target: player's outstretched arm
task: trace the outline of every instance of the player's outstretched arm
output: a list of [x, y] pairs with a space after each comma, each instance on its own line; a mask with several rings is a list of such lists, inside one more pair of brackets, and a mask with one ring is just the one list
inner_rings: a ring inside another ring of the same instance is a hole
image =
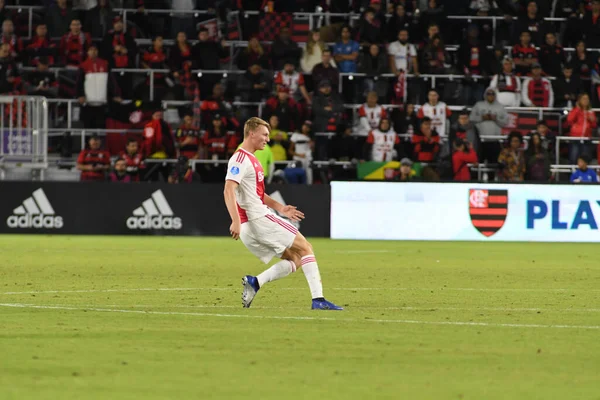
[[233, 239], [237, 240], [240, 234], [241, 226], [240, 218], [237, 210], [235, 192], [236, 187], [237, 189], [238, 183], [231, 180], [227, 180], [225, 184], [224, 194], [224, 198], [226, 206], [232, 221], [230, 228], [230, 232]]
[[284, 206], [280, 203], [276, 201], [266, 194], [264, 196], [264, 203], [270, 208], [274, 210], [280, 214], [294, 221], [299, 221], [304, 219], [304, 214], [295, 207], [290, 205]]

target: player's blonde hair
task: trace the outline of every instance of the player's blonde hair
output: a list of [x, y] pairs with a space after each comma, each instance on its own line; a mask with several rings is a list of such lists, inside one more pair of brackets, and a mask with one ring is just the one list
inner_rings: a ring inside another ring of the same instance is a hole
[[256, 130], [257, 129], [261, 126], [265, 126], [268, 130], [270, 134], [271, 129], [270, 124], [262, 119], [257, 117], [253, 117], [249, 119], [245, 122], [244, 129], [244, 138], [248, 137], [249, 133]]

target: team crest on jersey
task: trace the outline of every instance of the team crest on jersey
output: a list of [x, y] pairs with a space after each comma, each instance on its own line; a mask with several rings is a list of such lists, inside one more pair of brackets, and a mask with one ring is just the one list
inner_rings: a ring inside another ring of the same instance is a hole
[[238, 167], [234, 166], [232, 166], [230, 170], [231, 174], [234, 175], [240, 174], [239, 173], [240, 171]]
[[490, 237], [499, 231], [504, 224], [508, 213], [508, 190], [497, 190], [475, 189], [469, 189], [469, 213], [473, 226], [482, 234], [487, 237]]

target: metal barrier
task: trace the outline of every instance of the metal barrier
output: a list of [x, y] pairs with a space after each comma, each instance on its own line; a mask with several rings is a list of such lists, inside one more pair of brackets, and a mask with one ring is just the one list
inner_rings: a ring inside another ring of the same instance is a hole
[[39, 179], [44, 180], [44, 171], [48, 165], [47, 158], [48, 152], [47, 148], [48, 134], [48, 103], [44, 97], [34, 96], [0, 96], [0, 179], [4, 179], [5, 170], [18, 167], [26, 168], [39, 172]]

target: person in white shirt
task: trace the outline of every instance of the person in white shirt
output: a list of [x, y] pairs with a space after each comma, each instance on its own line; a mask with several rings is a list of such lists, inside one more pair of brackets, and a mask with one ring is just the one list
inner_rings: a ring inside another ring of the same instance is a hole
[[301, 165], [305, 169], [306, 175], [306, 183], [310, 185], [313, 183], [313, 174], [310, 164], [312, 160], [312, 148], [314, 147], [314, 143], [311, 137], [312, 122], [308, 120], [302, 124], [301, 132], [293, 132], [290, 137], [289, 153], [292, 159]]
[[439, 100], [439, 94], [435, 89], [431, 89], [428, 94], [428, 102], [421, 106], [417, 114], [418, 119], [420, 120], [426, 117], [430, 118], [432, 130], [435, 130], [440, 137], [447, 137], [449, 127], [448, 120], [452, 113], [445, 103]]
[[521, 90], [522, 90], [520, 78], [515, 75], [513, 71], [514, 67], [512, 59], [508, 56], [503, 59], [502, 66], [502, 73], [493, 76], [489, 88], [497, 92], [497, 101], [505, 107], [519, 107], [521, 102]]
[[408, 43], [409, 37], [408, 31], [405, 29], [401, 29], [398, 34], [398, 40], [389, 44], [388, 49], [390, 69], [392, 73], [399, 75], [401, 72], [418, 74], [419, 72], [416, 47], [412, 44]]
[[[320, 33], [319, 29], [315, 29], [311, 34], [305, 48], [304, 48], [302, 57], [300, 61], [300, 65], [302, 70], [305, 74], [309, 74], [313, 71], [314, 66], [322, 62], [322, 57], [323, 51], [327, 49], [327, 45], [320, 39]], [[332, 59], [330, 62], [334, 69], [336, 66], [335, 61]]]

